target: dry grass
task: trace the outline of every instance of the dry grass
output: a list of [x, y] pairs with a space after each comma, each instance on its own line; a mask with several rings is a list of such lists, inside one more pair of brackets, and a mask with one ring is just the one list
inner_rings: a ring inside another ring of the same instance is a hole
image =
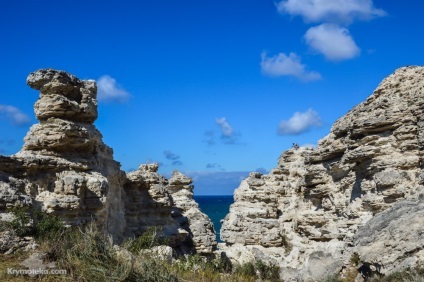
[[[42, 236], [37, 240], [40, 245], [38, 252], [46, 253], [46, 263], [55, 262], [58, 269], [66, 269], [68, 275], [47, 275], [35, 277], [21, 276], [14, 276], [6, 273], [8, 268], [21, 269], [20, 263], [28, 257], [31, 253], [18, 253], [10, 255], [0, 255], [0, 281], [91, 281], [95, 282], [114, 281], [170, 281], [201, 281], [207, 282], [217, 281], [252, 282], [257, 280], [256, 271], [262, 271], [266, 275], [278, 273], [279, 269], [262, 263], [242, 266], [232, 268], [228, 261], [220, 258], [208, 260], [197, 255], [181, 258], [172, 264], [158, 258], [153, 255], [139, 252], [139, 248], [144, 241], [151, 242], [148, 238], [141, 238], [126, 241], [119, 248], [114, 244], [111, 238], [98, 230], [95, 224], [91, 224], [84, 228], [75, 228], [64, 230], [56, 234], [55, 238]], [[268, 280], [264, 279], [261, 281], [275, 281], [275, 276]], [[253, 271], [246, 271], [253, 267]], [[148, 237], [150, 233], [146, 233]]]

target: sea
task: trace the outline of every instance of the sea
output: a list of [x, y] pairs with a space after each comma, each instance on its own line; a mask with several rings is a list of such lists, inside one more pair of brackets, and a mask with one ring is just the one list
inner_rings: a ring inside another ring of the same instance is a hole
[[221, 220], [223, 220], [228, 213], [230, 205], [234, 202], [232, 195], [225, 195], [223, 196], [194, 196], [195, 201], [199, 204], [199, 207], [203, 213], [207, 214], [211, 220], [214, 226], [217, 236], [217, 241], [222, 242], [220, 239]]

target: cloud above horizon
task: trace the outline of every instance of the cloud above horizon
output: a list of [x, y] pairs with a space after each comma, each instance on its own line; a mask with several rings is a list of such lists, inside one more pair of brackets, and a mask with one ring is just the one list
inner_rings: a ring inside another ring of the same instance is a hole
[[294, 16], [301, 16], [305, 22], [325, 22], [350, 23], [356, 20], [369, 20], [377, 17], [381, 17], [387, 14], [384, 10], [375, 8], [372, 0], [293, 0], [283, 0], [277, 4], [277, 8], [280, 13], [287, 14]]
[[[225, 144], [236, 144], [240, 135], [239, 133], [235, 132], [232, 126], [228, 122], [226, 117], [222, 117], [220, 118], [216, 118], [215, 120], [215, 124], [219, 126], [221, 135], [221, 139], [224, 143]], [[213, 133], [212, 136], [210, 137], [213, 137]]]
[[322, 126], [322, 122], [320, 117], [318, 113], [312, 109], [309, 109], [305, 112], [295, 112], [291, 118], [287, 120], [282, 120], [278, 127], [277, 133], [280, 135], [298, 135], [308, 131], [313, 127], [318, 127]]
[[301, 58], [297, 54], [293, 53], [289, 53], [288, 57], [285, 53], [280, 53], [272, 57], [267, 56], [266, 52], [263, 52], [261, 58], [261, 69], [263, 74], [276, 77], [283, 76], [292, 76], [297, 78], [303, 81], [312, 81], [321, 79], [321, 76], [318, 72], [306, 70], [306, 65], [301, 63]]
[[384, 10], [376, 8], [372, 0], [283, 0], [276, 4], [277, 10], [282, 14], [287, 14], [293, 17], [300, 16], [305, 23], [319, 23], [320, 25], [309, 28], [304, 36], [305, 41], [311, 50], [319, 54], [323, 54], [328, 61], [341, 61], [351, 59], [360, 55], [360, 49], [357, 45], [346, 27], [355, 21], [362, 20], [370, 20], [374, 18], [386, 16], [387, 14]]
[[218, 169], [222, 171], [224, 171], [226, 170], [222, 168], [220, 164], [216, 163], [208, 163], [206, 166], [207, 169]]
[[108, 75], [103, 75], [97, 80], [98, 94], [98, 100], [102, 102], [115, 102], [122, 103], [127, 101], [131, 96], [128, 92], [117, 83], [115, 79]]
[[28, 125], [31, 121], [30, 117], [26, 114], [16, 107], [9, 105], [1, 105], [0, 103], [0, 118], [8, 121], [12, 124], [16, 126], [23, 126]]
[[309, 28], [304, 37], [308, 46], [314, 51], [324, 55], [327, 60], [334, 61], [339, 61], [351, 59], [358, 56], [360, 54], [360, 50], [351, 36], [348, 29], [332, 24], [321, 24], [321, 25]]
[[181, 160], [180, 161], [180, 156], [176, 154], [169, 150], [166, 150], [163, 152], [166, 159], [171, 161], [171, 164], [175, 166], [179, 166], [183, 164]]

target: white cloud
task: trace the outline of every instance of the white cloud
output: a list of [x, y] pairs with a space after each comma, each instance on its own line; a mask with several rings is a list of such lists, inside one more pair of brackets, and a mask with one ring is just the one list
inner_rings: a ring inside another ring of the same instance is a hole
[[[238, 139], [240, 134], [235, 132], [231, 125], [230, 125], [227, 120], [226, 117], [218, 118], [215, 119], [215, 123], [220, 127], [221, 135], [221, 140], [226, 144], [236, 144], [238, 143]], [[210, 141], [209, 144], [213, 144]]]
[[99, 101], [112, 102], [117, 102], [121, 103], [126, 101], [130, 98], [130, 94], [119, 85], [117, 84], [116, 80], [108, 75], [103, 75], [105, 76], [100, 77], [97, 82], [98, 90], [98, 99]]
[[215, 123], [220, 126], [221, 130], [222, 136], [227, 137], [231, 137], [234, 135], [234, 131], [230, 124], [227, 122], [226, 117], [221, 117], [223, 118], [217, 118], [215, 119]]
[[317, 112], [312, 109], [310, 109], [303, 113], [301, 112], [295, 112], [293, 116], [288, 120], [284, 120], [280, 122], [277, 133], [280, 135], [298, 135], [305, 132], [310, 130], [313, 127], [318, 127], [322, 125], [321, 119]]
[[317, 72], [311, 71], [306, 71], [306, 66], [300, 62], [300, 57], [294, 53], [290, 53], [288, 56], [282, 52], [277, 55], [272, 57], [267, 57], [267, 55], [264, 51], [262, 54], [262, 59], [260, 64], [263, 73], [270, 76], [293, 76], [301, 80], [306, 81], [311, 81], [321, 79], [321, 75]]
[[304, 37], [308, 45], [314, 50], [322, 54], [329, 60], [334, 61], [338, 61], [350, 59], [355, 57], [360, 54], [360, 50], [346, 28], [341, 27], [333, 24], [321, 24], [321, 25], [310, 28], [306, 33]]
[[5, 118], [10, 121], [13, 125], [21, 126], [29, 124], [31, 120], [29, 116], [24, 113], [19, 109], [13, 106], [7, 105], [0, 105], [0, 116], [1, 118]]
[[277, 8], [280, 13], [286, 13], [295, 16], [300, 16], [307, 22], [338, 22], [349, 23], [356, 19], [364, 20], [368, 20], [376, 17], [380, 17], [386, 15], [386, 12], [380, 9], [375, 8], [372, 0], [284, 0], [277, 4]]

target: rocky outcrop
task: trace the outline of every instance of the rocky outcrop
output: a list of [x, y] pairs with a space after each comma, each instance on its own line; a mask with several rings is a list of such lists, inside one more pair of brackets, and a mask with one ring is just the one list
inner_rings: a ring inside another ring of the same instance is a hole
[[364, 273], [371, 273], [375, 271], [381, 274], [386, 274], [405, 269], [405, 268], [424, 267], [424, 194], [421, 194], [419, 199], [401, 201], [397, 203], [391, 208], [378, 214], [366, 223], [366, 225], [360, 228], [354, 237], [354, 246], [353, 251], [357, 253], [362, 263], [361, 267]]
[[[239, 261], [246, 257], [252, 257], [280, 264], [282, 277], [286, 280], [317, 281], [324, 279], [327, 275], [336, 273], [349, 261], [358, 229], [379, 213], [390, 208], [397, 202], [416, 197], [424, 188], [424, 67], [407, 67], [399, 69], [383, 81], [367, 100], [354, 108], [334, 124], [329, 135], [319, 141], [316, 149], [295, 147], [283, 153], [276, 168], [266, 175], [252, 173], [235, 192], [234, 197], [235, 201], [224, 221], [221, 231], [221, 238], [226, 243], [219, 247], [226, 251], [228, 256], [235, 261]], [[422, 256], [418, 256], [417, 261], [422, 260]], [[386, 265], [388, 271], [393, 267]]]
[[217, 248], [216, 235], [212, 224], [209, 218], [204, 214], [200, 210], [197, 203], [193, 199], [193, 192], [192, 179], [175, 170], [169, 181], [158, 173], [158, 164], [149, 164], [147, 165], [140, 165], [139, 169], [128, 174], [128, 180], [124, 187], [127, 196], [125, 200], [125, 217], [127, 221], [127, 227], [130, 234], [140, 234], [151, 226], [155, 226], [162, 227], [165, 235], [171, 239], [171, 245], [180, 248], [181, 253], [190, 253], [194, 252], [205, 255], [210, 254]]
[[[40, 97], [35, 104], [35, 113], [39, 123], [30, 128], [21, 151], [10, 157], [0, 156], [0, 214], [5, 213], [7, 208], [18, 204], [35, 207], [56, 215], [71, 225], [79, 225], [95, 219], [100, 226], [117, 240], [130, 236], [138, 236], [150, 226], [155, 226], [163, 229], [166, 236], [170, 238], [174, 247], [189, 251], [210, 252], [215, 249], [216, 241], [213, 229], [200, 228], [197, 220], [204, 220], [205, 226], [212, 226], [209, 218], [198, 209], [191, 215], [188, 210], [181, 215], [193, 219], [193, 227], [189, 219], [184, 225], [173, 216], [174, 210], [184, 205], [180, 203], [176, 204], [171, 194], [175, 192], [172, 183], [168, 187], [168, 180], [157, 173], [158, 165], [141, 165], [138, 170], [127, 174], [120, 169], [120, 163], [113, 159], [113, 150], [103, 143], [102, 136], [93, 123], [97, 118], [97, 88], [94, 80], [82, 80], [63, 71], [49, 69], [32, 72], [27, 79], [27, 84], [34, 89], [40, 91]], [[193, 207], [196, 205], [192, 199], [192, 186], [190, 186], [190, 202]], [[176, 193], [177, 203], [180, 196]], [[190, 246], [186, 246], [189, 237]]]
[[213, 225], [207, 216], [201, 212], [198, 205], [193, 198], [193, 192], [192, 179], [184, 175], [177, 171], [175, 171], [169, 181], [168, 190], [172, 197], [173, 202], [172, 217], [177, 220], [177, 221], [181, 227], [189, 233], [187, 246], [192, 244], [195, 248], [197, 253], [204, 254], [204, 255], [211, 254], [216, 248], [216, 234]]

